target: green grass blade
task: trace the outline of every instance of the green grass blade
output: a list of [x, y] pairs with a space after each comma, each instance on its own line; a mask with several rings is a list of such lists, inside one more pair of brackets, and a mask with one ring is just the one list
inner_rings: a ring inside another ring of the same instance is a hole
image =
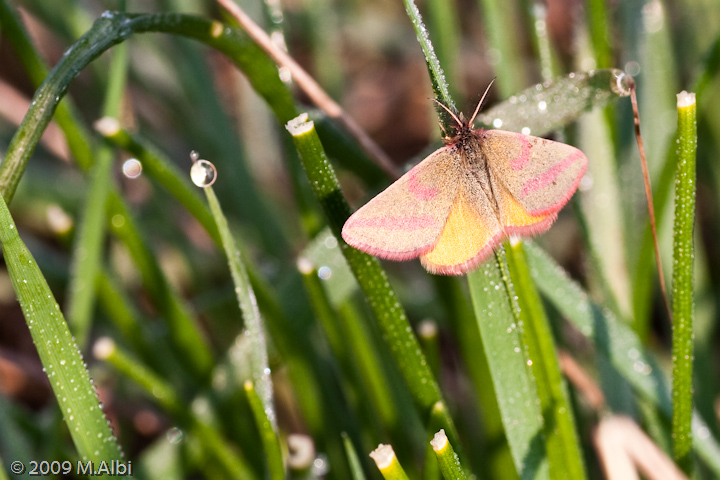
[[21, 239], [5, 202], [0, 199], [0, 240], [5, 261], [30, 332], [76, 447], [83, 460], [102, 461], [119, 460], [122, 456], [116, 440], [111, 431], [82, 358], [58, 305], [46, 281], [32, 255]]
[[[457, 109], [450, 94], [445, 75], [434, 51], [434, 49], [429, 37], [427, 29], [423, 23], [420, 13], [414, 0], [403, 0], [408, 15], [412, 23], [422, 50], [424, 54], [436, 100], [440, 101], [451, 110], [456, 111]], [[446, 118], [445, 111], [438, 106], [436, 109], [442, 119]], [[444, 125], [446, 129], [449, 127]]]
[[606, 4], [605, 0], [590, 0], [587, 5], [586, 9], [587, 21], [588, 26], [596, 63], [595, 68], [611, 68], [613, 60], [611, 49], [613, 37], [610, 32]]
[[106, 218], [106, 200], [110, 189], [112, 169], [112, 154], [105, 146], [98, 154], [96, 163], [90, 172], [90, 184], [75, 242], [72, 263], [72, 276], [68, 296], [68, 321], [72, 328], [79, 347], [84, 350], [87, 344], [92, 324], [92, 316], [96, 292], [94, 280], [101, 265], [103, 244], [105, 237], [107, 223]]
[[539, 295], [530, 275], [522, 242], [512, 242], [507, 252], [507, 261], [517, 296], [523, 325], [523, 340], [528, 349], [528, 355], [534, 377], [537, 383], [540, 406], [543, 414], [546, 448], [552, 478], [562, 478], [583, 479], [587, 477], [575, 426], [574, 416], [560, 368], [551, 328]]
[[[223, 246], [231, 273], [238, 303], [242, 312], [245, 328], [245, 333], [251, 344], [249, 360], [253, 389], [262, 401], [263, 410], [268, 417], [273, 428], [277, 428], [272, 397], [272, 385], [268, 363], [267, 348], [265, 329], [254, 292], [250, 283], [246, 269], [229, 228], [227, 221], [212, 187], [208, 187], [204, 190], [223, 242]], [[197, 162], [194, 166], [198, 166]]]
[[458, 7], [455, 2], [443, 0], [429, 0], [427, 4], [427, 21], [429, 28], [429, 36], [434, 39], [433, 44], [440, 64], [447, 67], [444, 71], [445, 76], [451, 98], [459, 98], [457, 94], [462, 88], [460, 71], [461, 37], [461, 28], [458, 15]]
[[467, 477], [452, 446], [448, 440], [443, 430], [440, 430], [434, 437], [430, 443], [437, 458], [444, 480], [466, 480]]
[[692, 475], [693, 460], [691, 455], [693, 439], [692, 432], [692, 375], [694, 334], [693, 330], [694, 308], [693, 294], [694, 232], [696, 192], [696, 168], [697, 132], [695, 95], [684, 92], [677, 95], [678, 103], [678, 159], [675, 188], [675, 219], [674, 228], [672, 300], [673, 320], [673, 447], [675, 459], [688, 476]]
[[279, 441], [274, 426], [274, 413], [266, 409], [263, 401], [251, 381], [246, 381], [244, 387], [260, 435], [268, 465], [269, 477], [272, 480], [284, 480], [285, 475], [281, 450]]
[[497, 261], [505, 256], [500, 254], [467, 276], [476, 317], [487, 359], [507, 439], [517, 472], [521, 479], [532, 479], [549, 478], [548, 466], [543, 438], [543, 422], [535, 380], [527, 363], [516, 306], [511, 304], [514, 293], [507, 290], [512, 287]]
[[352, 442], [352, 441], [347, 434], [343, 432], [342, 437], [343, 444], [350, 468], [352, 479], [350, 480], [366, 480], [359, 458]]

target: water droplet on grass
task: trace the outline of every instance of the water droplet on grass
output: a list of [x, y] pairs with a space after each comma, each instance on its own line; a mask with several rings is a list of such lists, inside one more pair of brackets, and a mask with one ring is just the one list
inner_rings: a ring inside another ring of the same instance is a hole
[[204, 188], [211, 186], [217, 178], [217, 172], [215, 166], [210, 162], [206, 160], [198, 160], [192, 165], [190, 173], [191, 179], [195, 185]]

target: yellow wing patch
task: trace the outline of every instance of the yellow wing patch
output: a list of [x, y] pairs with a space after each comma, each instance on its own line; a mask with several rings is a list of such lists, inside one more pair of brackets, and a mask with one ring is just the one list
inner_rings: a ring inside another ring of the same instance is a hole
[[[476, 257], [481, 250], [488, 247], [494, 236], [500, 232], [501, 228], [494, 216], [487, 219], [481, 219], [476, 209], [471, 207], [463, 195], [459, 195], [451, 209], [448, 219], [436, 245], [431, 251], [422, 256], [424, 263], [439, 268], [456, 266], [464, 263]], [[495, 227], [489, 228], [487, 223]]]
[[508, 227], [522, 227], [535, 225], [547, 219], [553, 215], [546, 215], [532, 216], [527, 211], [506, 189], [501, 188], [500, 192], [502, 208], [502, 225]]

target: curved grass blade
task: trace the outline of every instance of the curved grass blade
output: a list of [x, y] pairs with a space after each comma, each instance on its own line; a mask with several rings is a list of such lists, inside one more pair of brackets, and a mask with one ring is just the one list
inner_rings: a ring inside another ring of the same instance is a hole
[[101, 461], [120, 460], [122, 455], [98, 399], [82, 357], [48, 285], [32, 255], [20, 237], [4, 200], [0, 199], [0, 240], [5, 261], [17, 296], [34, 342], [76, 447], [83, 460]]
[[145, 15], [106, 12], [81, 39], [73, 45], [48, 75], [35, 93], [32, 105], [8, 148], [6, 157], [0, 167], [0, 190], [7, 203], [11, 200], [23, 171], [38, 142], [40, 137], [67, 90], [69, 84], [85, 66], [109, 48], [129, 38], [132, 34], [152, 31], [174, 33], [197, 39], [225, 53], [248, 74], [248, 78], [255, 89], [267, 102], [281, 121], [286, 121], [294, 117], [296, 112], [290, 93], [280, 80], [275, 66], [258, 47], [239, 31], [228, 28], [217, 22], [185, 15], [169, 14]]

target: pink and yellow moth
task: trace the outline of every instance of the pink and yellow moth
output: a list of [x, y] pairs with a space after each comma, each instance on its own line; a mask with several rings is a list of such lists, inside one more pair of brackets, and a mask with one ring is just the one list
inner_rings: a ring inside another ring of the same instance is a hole
[[348, 244], [371, 255], [398, 261], [419, 257], [426, 270], [433, 274], [460, 275], [474, 269], [490, 255], [494, 247], [511, 235], [536, 235], [549, 229], [561, 208], [570, 200], [587, 168], [587, 158], [579, 149], [568, 145], [524, 134], [498, 130], [472, 129], [472, 123], [480, 108], [481, 100], [469, 122], [462, 115], [458, 117], [445, 107], [458, 124], [453, 135], [445, 135], [445, 146], [435, 151], [386, 189], [354, 213], [346, 222], [341, 235]]

